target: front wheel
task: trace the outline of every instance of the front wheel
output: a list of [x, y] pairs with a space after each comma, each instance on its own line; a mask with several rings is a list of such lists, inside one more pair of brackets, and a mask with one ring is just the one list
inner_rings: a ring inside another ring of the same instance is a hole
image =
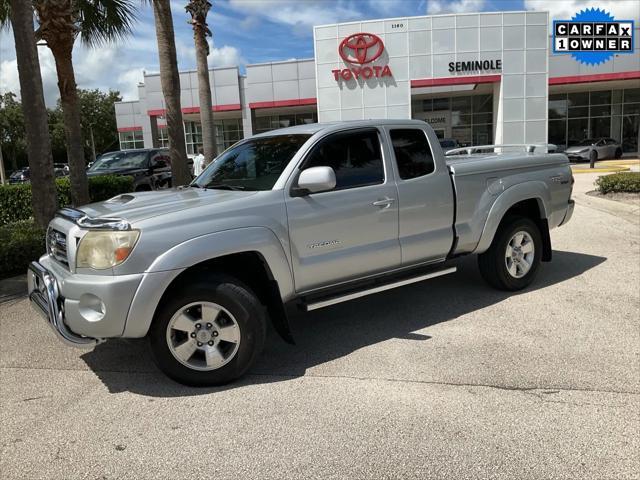
[[225, 276], [214, 276], [193, 281], [170, 292], [159, 308], [149, 333], [151, 349], [156, 363], [166, 375], [182, 384], [194, 386], [208, 386], [223, 385], [240, 377], [247, 371], [263, 348], [266, 332], [265, 310], [250, 289], [234, 278]]
[[526, 217], [511, 217], [506, 219], [498, 230], [490, 247], [487, 251], [479, 255], [478, 261], [482, 277], [492, 286], [498, 289], [512, 291], [520, 290], [528, 286], [536, 276], [541, 261], [542, 249], [542, 240], [540, 231], [536, 223]]

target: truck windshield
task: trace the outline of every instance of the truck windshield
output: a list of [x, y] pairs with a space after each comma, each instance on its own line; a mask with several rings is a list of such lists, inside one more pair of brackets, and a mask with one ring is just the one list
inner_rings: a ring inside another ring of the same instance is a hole
[[236, 190], [270, 190], [295, 154], [311, 135], [301, 134], [293, 135], [278, 135], [254, 138], [230, 148], [219, 157], [199, 176], [195, 180], [190, 186], [204, 188], [214, 188]]
[[147, 168], [148, 151], [144, 151], [142, 152], [120, 152], [116, 154], [107, 156], [106, 155], [97, 160], [89, 169], [90, 172], [124, 169], [131, 168]]

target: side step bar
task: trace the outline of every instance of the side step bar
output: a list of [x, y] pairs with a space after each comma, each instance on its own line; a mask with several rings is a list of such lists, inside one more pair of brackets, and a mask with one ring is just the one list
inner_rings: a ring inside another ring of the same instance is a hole
[[377, 293], [388, 290], [433, 278], [456, 272], [456, 267], [451, 267], [446, 269], [429, 273], [406, 279], [347, 294], [345, 295], [333, 297], [325, 299], [304, 305], [303, 308], [307, 311], [315, 310], [336, 304]]

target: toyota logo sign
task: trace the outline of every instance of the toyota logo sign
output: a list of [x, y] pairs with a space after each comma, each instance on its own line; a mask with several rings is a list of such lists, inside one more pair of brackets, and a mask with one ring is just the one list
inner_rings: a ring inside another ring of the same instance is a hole
[[357, 80], [361, 78], [367, 80], [372, 78], [391, 77], [392, 75], [389, 65], [363, 65], [370, 64], [379, 59], [383, 53], [385, 48], [382, 39], [375, 34], [367, 33], [355, 33], [343, 39], [340, 43], [338, 48], [338, 52], [341, 58], [347, 63], [349, 68], [337, 69], [331, 70], [336, 81], [348, 81], [355, 78]]
[[384, 50], [384, 45], [381, 39], [376, 35], [368, 33], [356, 33], [343, 39], [339, 47], [339, 54], [345, 62], [363, 64], [372, 62], [381, 56]]

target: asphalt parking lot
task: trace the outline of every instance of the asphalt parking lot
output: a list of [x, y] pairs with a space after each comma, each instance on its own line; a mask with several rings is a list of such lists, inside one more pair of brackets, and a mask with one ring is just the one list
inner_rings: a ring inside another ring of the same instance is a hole
[[272, 478], [426, 478], [611, 479], [640, 477], [640, 226], [629, 218], [579, 198], [571, 224], [553, 231], [554, 261], [543, 266], [534, 286], [516, 296], [494, 291], [482, 283], [473, 257], [459, 260], [456, 274], [314, 312], [295, 322], [296, 347], [285, 344], [272, 334], [256, 367], [241, 381], [224, 388], [194, 389], [175, 384], [160, 374], [150, 360], [143, 341], [111, 341], [85, 352], [60, 345], [43, 321], [32, 312], [24, 298], [0, 304], [0, 473], [5, 479], [215, 478], [219, 479]]

